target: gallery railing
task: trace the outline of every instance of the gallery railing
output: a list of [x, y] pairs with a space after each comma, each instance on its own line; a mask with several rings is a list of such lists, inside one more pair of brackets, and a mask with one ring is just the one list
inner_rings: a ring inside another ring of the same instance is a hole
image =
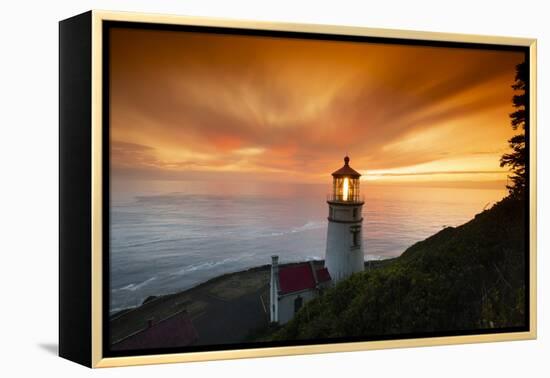
[[364, 196], [362, 196], [358, 194], [349, 194], [345, 196], [341, 194], [337, 194], [329, 193], [331, 194], [327, 194], [327, 201], [331, 202], [346, 203], [364, 203]]

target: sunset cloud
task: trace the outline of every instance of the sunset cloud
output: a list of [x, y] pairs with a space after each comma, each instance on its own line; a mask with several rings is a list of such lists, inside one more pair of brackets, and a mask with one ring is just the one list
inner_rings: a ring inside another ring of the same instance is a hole
[[498, 166], [498, 160], [513, 132], [509, 125], [514, 67], [524, 59], [523, 53], [507, 51], [374, 44], [126, 29], [113, 29], [111, 37], [111, 114], [112, 162], [114, 171], [121, 175], [144, 178], [205, 179], [220, 173], [240, 175], [254, 172], [256, 179], [314, 182], [326, 181], [329, 174], [341, 165], [342, 158], [347, 152], [351, 157], [354, 168], [380, 180], [406, 179], [490, 181], [506, 180], [506, 172]]

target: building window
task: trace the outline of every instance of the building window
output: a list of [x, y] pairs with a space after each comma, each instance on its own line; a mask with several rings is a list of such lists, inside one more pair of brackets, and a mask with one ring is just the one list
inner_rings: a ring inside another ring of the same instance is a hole
[[357, 208], [353, 208], [353, 219], [357, 219], [358, 217], [358, 210]]
[[299, 311], [303, 304], [303, 298], [299, 296], [294, 301], [294, 313], [297, 313]]
[[352, 227], [350, 230], [350, 231], [352, 235], [352, 248], [355, 247], [359, 247], [361, 244], [361, 231], [360, 227]]

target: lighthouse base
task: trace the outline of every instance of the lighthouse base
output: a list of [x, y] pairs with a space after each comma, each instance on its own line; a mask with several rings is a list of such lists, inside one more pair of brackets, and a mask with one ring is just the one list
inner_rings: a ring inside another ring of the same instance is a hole
[[333, 282], [337, 282], [349, 276], [354, 273], [359, 272], [364, 270], [364, 257], [361, 237], [356, 245], [357, 239], [354, 240], [353, 233], [356, 228], [361, 227], [361, 223], [345, 223], [329, 221], [328, 225], [326, 250], [325, 259], [325, 266], [328, 270], [332, 278]]

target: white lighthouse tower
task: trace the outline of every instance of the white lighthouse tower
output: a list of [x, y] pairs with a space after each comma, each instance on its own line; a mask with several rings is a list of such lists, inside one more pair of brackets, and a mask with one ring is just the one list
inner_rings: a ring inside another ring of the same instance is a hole
[[333, 189], [327, 200], [329, 208], [328, 224], [325, 261], [325, 265], [329, 272], [333, 282], [337, 282], [356, 272], [363, 271], [364, 267], [364, 261], [362, 235], [362, 207], [364, 203], [360, 195], [360, 174], [349, 166], [350, 159], [347, 155], [344, 159], [344, 166], [333, 173]]

